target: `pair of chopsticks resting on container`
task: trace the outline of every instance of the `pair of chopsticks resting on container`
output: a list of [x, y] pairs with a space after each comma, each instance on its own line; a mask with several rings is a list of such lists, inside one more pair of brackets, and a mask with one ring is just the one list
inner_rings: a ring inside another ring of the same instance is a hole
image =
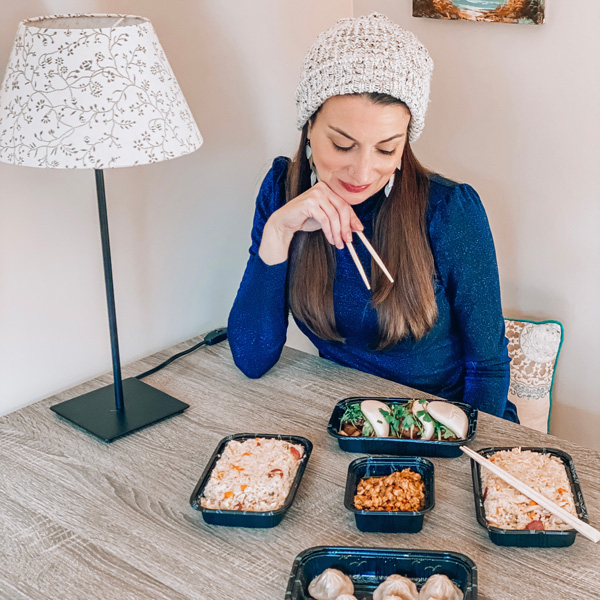
[[[379, 256], [362, 231], [357, 231], [358, 236], [391, 283], [395, 283], [388, 270]], [[363, 267], [351, 242], [346, 242], [346, 245], [357, 268], [367, 289], [370, 291], [371, 287]]]
[[600, 532], [588, 524], [571, 514], [506, 471], [478, 453], [465, 446], [461, 446], [461, 450], [473, 460], [490, 471], [523, 494], [561, 519], [587, 538], [597, 544], [600, 540]]

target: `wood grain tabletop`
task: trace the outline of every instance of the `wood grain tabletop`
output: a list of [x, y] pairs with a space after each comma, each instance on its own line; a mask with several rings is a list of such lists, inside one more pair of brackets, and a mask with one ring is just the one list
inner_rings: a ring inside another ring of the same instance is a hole
[[[109, 374], [0, 418], [0, 598], [8, 600], [193, 600], [283, 600], [294, 558], [303, 550], [316, 546], [345, 546], [456, 551], [468, 556], [477, 564], [479, 600], [600, 599], [600, 548], [578, 534], [572, 547], [551, 549], [502, 547], [494, 545], [475, 517], [469, 458], [431, 458], [435, 466], [436, 505], [418, 534], [361, 533], [343, 503], [348, 464], [360, 455], [343, 452], [326, 429], [334, 404], [347, 396], [415, 396], [410, 389], [286, 347], [279, 363], [260, 380], [247, 379], [233, 364], [227, 342], [199, 349], [144, 380], [148, 383], [191, 405], [185, 412], [107, 445], [72, 426], [51, 411], [50, 406], [112, 382]], [[272, 529], [233, 528], [207, 525], [189, 503], [190, 495], [221, 438], [236, 433], [274, 433], [302, 435], [312, 441], [314, 448], [294, 502], [281, 523]], [[568, 452], [574, 460], [592, 525], [600, 527], [599, 453], [480, 413], [476, 437], [469, 447], [522, 445], [558, 448]], [[125, 367], [123, 376], [134, 376], [202, 339], [198, 337]]]

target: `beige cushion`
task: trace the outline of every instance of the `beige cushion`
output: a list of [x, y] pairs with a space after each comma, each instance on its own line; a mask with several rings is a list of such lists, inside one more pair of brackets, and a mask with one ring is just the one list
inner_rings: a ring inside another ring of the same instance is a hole
[[522, 425], [547, 433], [549, 429], [549, 424], [552, 401], [551, 393], [558, 354], [562, 343], [563, 333], [562, 325], [556, 321], [535, 322], [520, 320], [505, 319], [509, 355], [511, 359], [510, 372], [510, 383], [508, 399], [516, 405], [519, 418]]

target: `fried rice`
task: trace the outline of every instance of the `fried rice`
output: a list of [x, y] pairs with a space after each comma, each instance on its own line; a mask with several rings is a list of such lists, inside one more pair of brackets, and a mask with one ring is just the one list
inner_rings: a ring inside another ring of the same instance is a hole
[[242, 441], [232, 440], [226, 446], [221, 456], [217, 461], [205, 488], [200, 502], [202, 507], [210, 509], [228, 510], [266, 511], [276, 510], [284, 504], [301, 461], [304, 456], [304, 447], [300, 444], [294, 444], [274, 438], [252, 438]]
[[[489, 525], [503, 529], [516, 530], [530, 529], [549, 530], [568, 530], [570, 526], [486, 469], [481, 469], [480, 473], [486, 519]], [[575, 516], [577, 516], [574, 499], [564, 463], [557, 456], [514, 448], [509, 451], [499, 451], [487, 457], [497, 465], [522, 481]]]

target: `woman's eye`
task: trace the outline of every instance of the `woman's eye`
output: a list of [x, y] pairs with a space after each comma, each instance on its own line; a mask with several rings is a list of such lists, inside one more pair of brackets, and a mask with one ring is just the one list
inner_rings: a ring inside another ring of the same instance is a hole
[[[353, 146], [346, 147], [342, 146], [339, 145], [334, 142], [332, 142], [335, 149], [341, 152], [346, 152], [350, 151], [353, 147]], [[389, 151], [381, 149], [378, 149], [378, 152], [386, 156], [390, 156], [394, 154], [396, 150], [391, 150]]]
[[348, 147], [338, 146], [340, 145], [335, 144], [335, 142], [332, 142], [336, 150], [343, 152], [347, 152], [347, 151], [351, 150], [352, 146]]

